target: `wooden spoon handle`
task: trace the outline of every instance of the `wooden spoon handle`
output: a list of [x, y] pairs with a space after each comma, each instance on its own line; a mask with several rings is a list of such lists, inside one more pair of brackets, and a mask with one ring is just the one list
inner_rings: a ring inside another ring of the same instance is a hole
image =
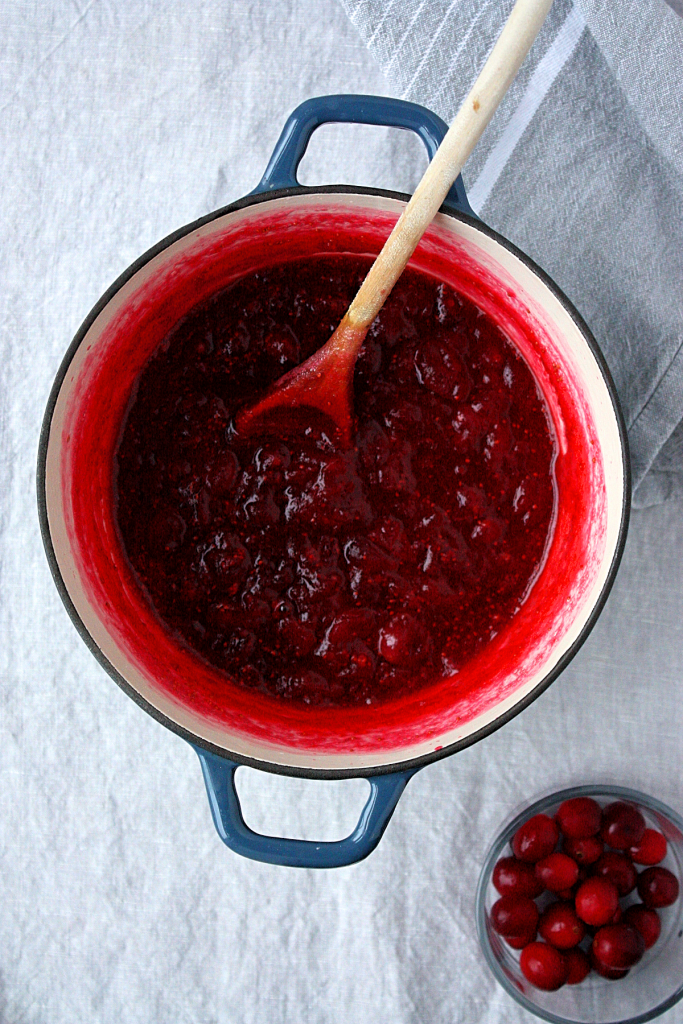
[[350, 326], [366, 330], [371, 324], [406, 265], [424, 232], [438, 211], [451, 187], [509, 87], [538, 33], [552, 4], [552, 0], [517, 0], [495, 46], [414, 193], [370, 270], [345, 317]]

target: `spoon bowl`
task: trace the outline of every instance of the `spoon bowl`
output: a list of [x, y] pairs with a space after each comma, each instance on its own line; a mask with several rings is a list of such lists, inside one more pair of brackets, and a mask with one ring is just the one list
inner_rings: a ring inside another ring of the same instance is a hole
[[339, 433], [341, 442], [346, 446], [351, 445], [353, 421], [353, 405], [352, 388], [355, 363], [369, 328], [354, 326], [350, 321], [347, 313], [327, 343], [303, 363], [282, 377], [256, 404], [240, 410], [236, 418], [237, 433], [247, 435], [257, 430], [265, 431], [271, 423], [280, 432], [296, 425], [296, 417], [292, 418], [293, 409], [313, 408], [327, 415], [334, 423]]

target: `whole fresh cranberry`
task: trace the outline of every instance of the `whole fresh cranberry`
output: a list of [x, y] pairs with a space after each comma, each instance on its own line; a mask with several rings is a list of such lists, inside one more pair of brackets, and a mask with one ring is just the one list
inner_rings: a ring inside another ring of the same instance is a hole
[[517, 950], [521, 950], [536, 939], [537, 928], [533, 928], [527, 932], [521, 933], [518, 935], [504, 935], [500, 937], [512, 948]]
[[522, 825], [515, 834], [511, 843], [514, 855], [520, 860], [532, 863], [539, 861], [553, 852], [559, 837], [559, 830], [555, 822], [548, 816], [544, 814], [537, 814]]
[[610, 922], [618, 908], [618, 891], [614, 883], [606, 879], [598, 877], [592, 877], [581, 883], [575, 897], [575, 905], [578, 916], [587, 924], [593, 926], [602, 926]]
[[646, 950], [652, 947], [659, 937], [661, 930], [661, 922], [656, 910], [646, 907], [642, 904], [633, 904], [623, 913], [623, 922], [636, 929], [643, 938]]
[[522, 896], [533, 898], [541, 894], [543, 890], [543, 885], [536, 876], [533, 865], [518, 860], [514, 857], [504, 857], [499, 860], [494, 868], [492, 876], [493, 885], [501, 895]]
[[638, 864], [650, 866], [660, 863], [666, 855], [667, 851], [667, 841], [664, 835], [657, 831], [649, 828], [646, 828], [640, 843], [631, 847], [628, 852], [632, 860]]
[[583, 938], [585, 934], [585, 926], [576, 913], [574, 906], [568, 902], [556, 902], [548, 906], [541, 915], [538, 926], [539, 933], [544, 940], [559, 949], [567, 950], [577, 945]]
[[637, 886], [639, 896], [647, 908], [661, 908], [669, 906], [676, 902], [679, 894], [679, 882], [675, 875], [667, 869], [660, 866], [654, 866], [645, 869], [638, 877]]
[[618, 924], [608, 925], [599, 929], [594, 938], [591, 947], [594, 957], [604, 965], [610, 968], [623, 970], [633, 967], [642, 957], [645, 947], [643, 937], [637, 929], [622, 922]]
[[516, 937], [526, 935], [533, 931], [535, 935], [539, 917], [539, 912], [532, 898], [519, 896], [502, 896], [493, 905], [491, 909], [491, 922], [494, 929], [497, 933], [505, 937], [511, 936]]
[[612, 917], [608, 923], [611, 925], [617, 924], [621, 922], [623, 915], [622, 906], [618, 905], [616, 910]]
[[637, 880], [637, 873], [630, 859], [625, 855], [613, 850], [608, 850], [603, 853], [594, 866], [593, 871], [595, 875], [612, 881], [616, 886], [620, 897], [627, 895], [635, 888]]
[[579, 873], [579, 866], [573, 859], [563, 852], [554, 852], [536, 863], [535, 868], [536, 876], [546, 889], [555, 892], [570, 889], [578, 879]]
[[565, 983], [568, 973], [568, 963], [566, 957], [557, 949], [542, 942], [532, 942], [523, 949], [520, 958], [520, 969], [529, 982], [537, 988], [547, 991], [554, 991], [558, 989]]
[[585, 952], [578, 948], [573, 948], [566, 951], [565, 955], [568, 965], [568, 972], [566, 980], [566, 984], [579, 984], [587, 977], [591, 969], [589, 960]]
[[605, 843], [615, 849], [625, 850], [641, 842], [645, 830], [645, 821], [639, 810], [632, 804], [622, 801], [616, 801], [603, 808], [600, 835]]
[[575, 797], [563, 802], [556, 813], [555, 818], [560, 829], [565, 837], [577, 839], [586, 838], [597, 834], [600, 830], [602, 811], [596, 801], [588, 797]]
[[613, 980], [620, 980], [627, 976], [629, 972], [628, 968], [622, 969], [609, 967], [600, 961], [594, 954], [592, 946], [589, 952], [589, 959], [590, 965], [595, 972], [606, 979]]
[[591, 836], [583, 838], [565, 838], [562, 849], [580, 865], [587, 867], [595, 863], [604, 851], [604, 844], [602, 840], [596, 836]]

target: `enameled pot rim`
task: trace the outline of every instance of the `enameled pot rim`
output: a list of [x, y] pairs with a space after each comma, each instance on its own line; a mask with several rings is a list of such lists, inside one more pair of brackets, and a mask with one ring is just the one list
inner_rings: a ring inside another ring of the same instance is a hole
[[48, 518], [46, 492], [46, 463], [52, 418], [60, 391], [74, 356], [87, 332], [101, 312], [126, 283], [145, 265], [175, 242], [212, 221], [248, 207], [297, 196], [320, 196], [353, 195], [385, 198], [405, 203], [411, 198], [406, 194], [388, 190], [345, 185], [327, 185], [314, 187], [298, 186], [274, 190], [244, 197], [180, 228], [149, 249], [124, 271], [103, 295], [87, 316], [66, 352], [52, 387], [43, 421], [38, 452], [37, 496], [41, 532], [51, 572], [61, 598], [73, 623], [92, 654], [127, 695], [156, 720], [187, 741], [214, 754], [248, 766], [287, 776], [326, 779], [367, 777], [420, 768], [465, 748], [493, 733], [530, 705], [561, 673], [587, 639], [608, 597], [623, 553], [629, 521], [631, 484], [627, 434], [614, 383], [601, 350], [583, 319], [555, 282], [525, 254], [503, 236], [473, 216], [444, 207], [441, 215], [466, 224], [487, 236], [507, 250], [530, 270], [562, 305], [586, 343], [598, 366], [609, 394], [621, 444], [623, 484], [621, 515], [617, 541], [602, 589], [576, 639], [542, 680], [513, 706], [475, 732], [437, 750], [432, 750], [410, 759], [375, 766], [327, 769], [287, 765], [249, 757], [212, 743], [186, 729], [151, 704], [115, 669], [91, 637], [73, 603], [64, 583], [52, 542]]

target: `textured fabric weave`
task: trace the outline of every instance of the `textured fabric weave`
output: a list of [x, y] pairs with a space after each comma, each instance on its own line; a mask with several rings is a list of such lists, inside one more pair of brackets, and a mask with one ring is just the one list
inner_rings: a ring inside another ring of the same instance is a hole
[[[675, 553], [683, 549], [683, 502], [671, 502], [634, 514], [620, 574], [597, 626], [573, 662], [533, 705], [485, 741], [422, 770], [410, 783], [377, 850], [364, 863], [331, 872], [298, 871], [248, 861], [229, 852], [216, 836], [195, 752], [137, 707], [102, 670], [74, 630], [54, 587], [41, 543], [36, 512], [35, 477], [37, 437], [52, 381], [74, 332], [100, 295], [133, 260], [168, 233], [251, 190], [257, 184], [289, 112], [307, 97], [338, 92], [394, 93], [336, 0], [117, 0], [6, 0], [0, 6], [0, 434], [0, 1024], [447, 1024], [534, 1024], [537, 1020], [518, 1006], [495, 981], [481, 955], [473, 919], [474, 894], [484, 854], [505, 816], [540, 792], [598, 780], [643, 789], [683, 812], [683, 582]], [[282, 778], [244, 768], [236, 773], [247, 822], [264, 833], [320, 840], [339, 838], [352, 830], [367, 793], [362, 780], [329, 783]], [[305, 183], [348, 182], [410, 191], [426, 161], [421, 144], [409, 133], [345, 125], [319, 129], [299, 171]], [[664, 1024], [683, 1024], [683, 1001], [662, 1016]], [[517, 150], [504, 173], [517, 166]]]
[[[544, 268], [573, 301], [590, 326], [606, 356], [618, 389], [630, 437], [635, 506], [646, 506], [683, 493], [683, 85], [683, 20], [662, 0], [612, 4], [593, 0], [557, 0], [525, 64], [463, 173], [472, 205], [481, 218], [517, 244]], [[340, 0], [397, 94], [428, 106], [450, 121], [493, 45], [513, 2], [506, 0]]]

